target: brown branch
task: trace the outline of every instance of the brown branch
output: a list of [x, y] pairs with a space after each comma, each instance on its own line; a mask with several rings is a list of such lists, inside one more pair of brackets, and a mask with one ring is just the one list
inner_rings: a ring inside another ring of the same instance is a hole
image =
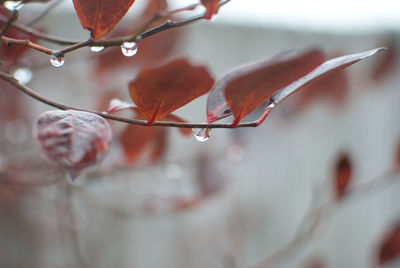
[[13, 10], [10, 16], [7, 21], [3, 27], [0, 32], [0, 37], [4, 35], [4, 34], [10, 26], [12, 22], [16, 17], [18, 13], [18, 11], [17, 10]]
[[52, 55], [56, 52], [54, 50], [50, 49], [47, 48], [32, 42], [29, 40], [16, 39], [3, 36], [1, 36], [1, 42], [6, 45], [10, 46], [11, 45], [19, 45], [28, 47], [46, 54]]
[[[217, 128], [233, 128], [230, 123], [224, 124], [217, 124], [195, 123], [168, 122], [164, 121], [156, 121], [151, 125], [147, 125], [147, 121], [143, 120], [132, 119], [111, 115], [104, 113], [96, 111], [88, 110], [66, 105], [50, 100], [34, 92], [33, 90], [26, 86], [21, 84], [12, 76], [3, 72], [0, 72], [0, 79], [4, 80], [18, 89], [25, 94], [41, 102], [53, 107], [63, 110], [71, 110], [84, 111], [96, 114], [106, 119], [127, 123], [132, 124], [140, 125], [149, 127], [156, 126], [168, 127], [185, 128], [210, 128], [208, 129]], [[260, 124], [256, 121], [244, 123], [235, 126], [235, 128], [251, 127], [256, 127]]]

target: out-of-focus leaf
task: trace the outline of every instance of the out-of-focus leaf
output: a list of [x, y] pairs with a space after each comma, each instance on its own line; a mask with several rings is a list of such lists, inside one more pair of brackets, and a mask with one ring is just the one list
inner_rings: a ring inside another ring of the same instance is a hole
[[345, 195], [348, 188], [348, 186], [352, 178], [352, 167], [350, 159], [348, 155], [346, 154], [341, 154], [338, 158], [335, 166], [334, 175], [334, 189], [335, 195], [337, 199], [342, 199]]
[[205, 20], [206, 19], [210, 20], [213, 16], [213, 15], [217, 13], [219, 8], [219, 0], [201, 0], [201, 4], [206, 8]]
[[309, 83], [303, 86], [298, 93], [298, 97], [297, 101], [298, 107], [305, 107], [315, 100], [323, 98], [329, 99], [338, 104], [342, 104], [345, 100], [349, 89], [349, 84], [348, 75], [346, 70], [338, 70], [340, 71], [328, 73]]
[[[25, 46], [18, 45], [14, 45], [8, 46], [0, 43], [0, 61], [2, 61], [2, 70], [9, 68], [17, 62], [25, 53], [29, 48]], [[4, 34], [4, 36], [15, 39], [22, 40], [29, 40], [33, 42], [37, 42], [37, 38], [35, 36], [24, 33], [12, 27], [9, 27]], [[2, 7], [0, 7], [0, 16], [7, 18], [11, 15], [9, 11]], [[5, 25], [0, 22], [0, 29]]]
[[278, 90], [279, 90], [307, 74], [324, 62], [324, 55], [319, 49], [313, 49], [302, 53], [290, 52], [281, 53], [268, 60], [240, 67], [230, 72], [217, 81], [212, 89], [208, 98], [207, 107], [207, 121], [212, 122], [227, 116], [233, 113], [235, 119], [232, 125], [237, 125], [242, 119], [270, 97]]
[[14, 120], [23, 116], [23, 112], [21, 103], [21, 99], [20, 97], [21, 93], [13, 88], [10, 84], [0, 80], [0, 122], [10, 120]]
[[381, 266], [382, 265], [386, 264], [399, 258], [400, 254], [400, 221], [398, 221], [392, 227], [385, 235], [382, 240], [379, 247], [378, 258], [378, 262]]
[[76, 178], [84, 169], [97, 163], [103, 159], [107, 151], [112, 138], [111, 128], [105, 119], [95, 114], [86, 112], [70, 110], [65, 111], [57, 110], [44, 112], [39, 118], [34, 126], [34, 136], [38, 142], [40, 149], [52, 160], [64, 167], [70, 175], [72, 179]]
[[132, 99], [138, 107], [146, 116], [149, 124], [164, 117], [193, 100], [209, 91], [214, 82], [207, 69], [203, 66], [194, 66], [185, 59], [176, 59], [158, 68], [146, 69], [141, 70], [138, 75], [129, 85], [129, 91]]
[[101, 38], [106, 34], [112, 30], [116, 25], [123, 17], [132, 5], [135, 0], [73, 0], [74, 6], [81, 23], [82, 27], [91, 31], [91, 35], [93, 39], [97, 40]]

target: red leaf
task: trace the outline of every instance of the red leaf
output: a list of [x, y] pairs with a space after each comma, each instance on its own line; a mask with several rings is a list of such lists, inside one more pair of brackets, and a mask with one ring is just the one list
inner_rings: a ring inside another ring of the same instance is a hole
[[213, 80], [205, 67], [201, 66], [194, 66], [185, 59], [177, 59], [158, 68], [148, 69], [143, 69], [133, 81], [129, 85], [129, 91], [132, 99], [141, 111], [146, 115], [149, 125], [162, 118], [196, 98], [208, 92], [212, 86]]
[[229, 73], [217, 81], [212, 90], [209, 96], [207, 106], [207, 113], [208, 123], [230, 115], [230, 111], [234, 114], [235, 119], [232, 125], [236, 126], [242, 119], [270, 97], [278, 90], [286, 86], [307, 74], [324, 62], [324, 54], [319, 49], [314, 49], [300, 54], [293, 52], [282, 53], [268, 60], [253, 64], [243, 66]]
[[69, 110], [65, 111], [57, 110], [44, 112], [39, 118], [34, 127], [34, 135], [38, 142], [40, 149], [52, 160], [64, 167], [73, 179], [79, 175], [84, 169], [95, 164], [103, 159], [107, 151], [112, 138], [112, 135], [110, 127], [106, 120], [99, 116], [88, 112]]
[[345, 195], [349, 184], [352, 178], [352, 168], [350, 160], [347, 154], [341, 154], [337, 160], [335, 168], [334, 179], [334, 185], [335, 195], [337, 199], [342, 199]]
[[287, 97], [291, 95], [301, 88], [305, 85], [324, 75], [338, 71], [347, 67], [353, 64], [371, 56], [378, 52], [378, 51], [385, 50], [385, 48], [378, 48], [368, 51], [359, 53], [347, 55], [329, 60], [325, 62], [310, 73], [294, 82], [273, 95], [271, 99], [277, 104]]
[[106, 34], [112, 30], [116, 25], [123, 17], [132, 5], [135, 0], [73, 0], [74, 6], [81, 23], [82, 27], [91, 31], [91, 35], [93, 39], [97, 40], [101, 38]]
[[310, 103], [315, 100], [321, 98], [328, 98], [333, 100], [337, 104], [342, 104], [346, 97], [349, 90], [349, 83], [347, 73], [343, 70], [334, 72], [328, 73], [301, 87], [298, 97], [299, 97], [298, 104], [300, 108], [306, 107]]
[[219, 0], [201, 0], [201, 4], [206, 8], [205, 20], [206, 19], [210, 20], [211, 19], [213, 15], [217, 13], [219, 8]]
[[397, 222], [387, 233], [384, 237], [380, 245], [378, 260], [379, 264], [382, 265], [395, 260], [396, 259], [400, 256], [400, 222]]

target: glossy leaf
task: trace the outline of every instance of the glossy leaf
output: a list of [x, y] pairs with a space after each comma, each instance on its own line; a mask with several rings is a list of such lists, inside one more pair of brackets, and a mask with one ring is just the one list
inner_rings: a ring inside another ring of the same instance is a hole
[[81, 23], [82, 27], [91, 31], [91, 35], [93, 39], [97, 40], [101, 38], [106, 34], [112, 30], [116, 25], [123, 17], [132, 5], [135, 0], [73, 0], [74, 6]]
[[108, 122], [98, 115], [86, 112], [69, 110], [65, 111], [57, 110], [44, 112], [39, 118], [34, 126], [34, 135], [41, 150], [52, 160], [56, 162], [65, 168], [72, 178], [76, 178], [84, 169], [97, 163], [103, 159], [107, 151], [112, 138], [111, 130]]
[[240, 67], [230, 72], [217, 81], [210, 93], [207, 104], [207, 121], [212, 122], [227, 116], [233, 113], [235, 119], [232, 125], [237, 125], [242, 119], [270, 97], [278, 90], [286, 86], [307, 74], [319, 65], [323, 63], [324, 57], [323, 53], [319, 49], [314, 49], [303, 53], [287, 52], [279, 54], [268, 60]]
[[194, 66], [185, 59], [177, 59], [160, 67], [148, 69], [143, 69], [129, 85], [129, 91], [132, 99], [138, 107], [146, 116], [149, 124], [152, 124], [154, 121], [159, 120], [198, 97], [208, 92], [212, 86], [214, 82], [207, 69], [203, 66]]
[[379, 247], [378, 258], [378, 263], [381, 265], [388, 263], [397, 259], [400, 257], [400, 222], [397, 222], [387, 233], [382, 240], [382, 241]]
[[334, 187], [335, 195], [337, 199], [340, 199], [344, 197], [348, 188], [348, 186], [352, 178], [352, 166], [348, 155], [346, 154], [341, 154], [337, 160], [335, 167], [334, 180]]
[[206, 19], [210, 20], [213, 16], [213, 15], [217, 13], [219, 8], [219, 0], [201, 0], [201, 4], [206, 8], [205, 19]]
[[368, 51], [344, 56], [335, 58], [327, 61], [310, 73], [274, 94], [272, 98], [275, 103], [279, 103], [284, 99], [294, 93], [308, 83], [317, 79], [323, 75], [343, 69], [359, 61], [369, 57], [373, 55], [379, 51], [385, 50], [385, 48], [376, 48]]

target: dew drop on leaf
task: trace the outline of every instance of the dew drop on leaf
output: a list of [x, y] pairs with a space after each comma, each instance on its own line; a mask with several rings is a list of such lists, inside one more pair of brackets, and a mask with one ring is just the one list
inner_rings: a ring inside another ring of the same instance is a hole
[[211, 129], [205, 128], [192, 128], [194, 136], [198, 142], [204, 142], [208, 140], [210, 136]]
[[64, 62], [64, 57], [58, 56], [53, 55], [50, 59], [50, 61], [51, 65], [55, 67], [59, 67], [63, 66], [65, 61]]
[[10, 0], [8, 1], [4, 1], [3, 5], [4, 5], [5, 8], [11, 11], [17, 10], [17, 11], [21, 9], [24, 6], [23, 1], [14, 1]]
[[33, 78], [33, 74], [31, 70], [29, 68], [25, 68], [21, 67], [14, 70], [13, 74], [14, 78], [18, 80], [20, 84], [25, 84], [29, 83], [32, 79]]
[[105, 47], [103, 46], [91, 46], [90, 49], [92, 52], [98, 53], [104, 50]]
[[137, 54], [138, 49], [137, 47], [137, 43], [135, 42], [124, 42], [121, 46], [121, 50], [124, 56], [129, 57], [131, 57]]

